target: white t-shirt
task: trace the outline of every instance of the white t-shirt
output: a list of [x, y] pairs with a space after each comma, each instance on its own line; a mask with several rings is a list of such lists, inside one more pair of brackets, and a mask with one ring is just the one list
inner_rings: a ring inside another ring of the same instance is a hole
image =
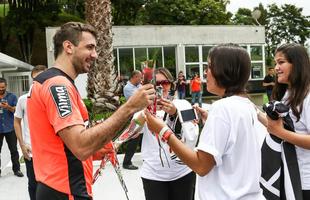
[[200, 200], [220, 200], [224, 199], [235, 200], [256, 200], [264, 199], [259, 183], [261, 171], [261, 153], [258, 134], [255, 127], [258, 122], [256, 111], [252, 103], [246, 98], [238, 96], [231, 96], [217, 101], [212, 104], [206, 123], [202, 131], [197, 149], [208, 153], [214, 156], [216, 164], [208, 174], [202, 177], [197, 176], [197, 190]]
[[[302, 189], [305, 190], [310, 190], [310, 150], [299, 147], [295, 145], [299, 168], [301, 179]], [[292, 119], [294, 124], [295, 132], [299, 134], [309, 135], [310, 133], [310, 92], [306, 97], [303, 102], [303, 109], [300, 116], [300, 120], [296, 123], [297, 119], [293, 113], [291, 109], [290, 109], [289, 113], [291, 118]], [[288, 96], [288, 91], [283, 98], [283, 102], [285, 103], [285, 100]]]
[[[143, 135], [141, 151], [143, 160], [143, 164], [141, 168], [140, 173], [141, 177], [151, 180], [162, 181], [172, 181], [180, 178], [190, 173], [192, 170], [188, 167], [178, 158], [171, 152], [169, 147], [166, 143], [162, 142], [159, 144], [163, 147], [160, 149], [158, 141], [154, 135], [150, 132], [146, 124], [143, 129]], [[164, 111], [157, 111], [156, 116], [162, 118], [164, 117]], [[160, 158], [160, 153], [161, 151], [161, 155], [162, 161], [164, 166], [162, 166]], [[167, 124], [169, 124], [169, 117], [167, 116], [168, 121]]]
[[22, 119], [22, 136], [25, 144], [31, 146], [30, 135], [28, 124], [28, 119], [26, 109], [27, 111], [27, 104], [26, 106], [27, 98], [27, 94], [25, 94], [20, 97], [19, 98], [16, 107], [14, 115], [16, 117]]

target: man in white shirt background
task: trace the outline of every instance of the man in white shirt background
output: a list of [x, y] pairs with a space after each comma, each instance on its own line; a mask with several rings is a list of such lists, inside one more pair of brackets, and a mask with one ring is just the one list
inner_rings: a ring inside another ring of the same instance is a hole
[[[127, 101], [130, 97], [131, 97], [138, 88], [141, 87], [142, 75], [142, 73], [138, 70], [134, 70], [131, 74], [129, 81], [128, 81], [123, 90], [124, 95]], [[132, 139], [127, 142], [127, 143], [125, 155], [123, 162], [123, 168], [125, 169], [134, 170], [138, 169], [138, 167], [134, 165], [133, 165], [131, 160], [136, 150], [136, 149], [141, 137], [140, 136]]]
[[[29, 132], [28, 122], [27, 111], [26, 113], [27, 104], [26, 106], [27, 98], [28, 94], [25, 94], [20, 97], [19, 97], [14, 115], [14, 126], [17, 138], [23, 154], [26, 167], [26, 169], [28, 180], [28, 190], [30, 198], [30, 200], [35, 200], [36, 198], [36, 187], [37, 183], [35, 177], [33, 166], [31, 150], [30, 131]], [[31, 72], [31, 76], [33, 79], [42, 72], [46, 70], [46, 66], [42, 65], [38, 65], [33, 68]]]

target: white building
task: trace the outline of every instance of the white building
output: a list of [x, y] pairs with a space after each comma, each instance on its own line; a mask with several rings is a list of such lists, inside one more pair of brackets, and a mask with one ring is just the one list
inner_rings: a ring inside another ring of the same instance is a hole
[[30, 71], [32, 70], [33, 66], [21, 61], [2, 53], [0, 53], [0, 77], [2, 77], [6, 79], [8, 83], [8, 85], [7, 90], [14, 93], [18, 96], [19, 96], [27, 92], [28, 92], [32, 79], [31, 80]]
[[[113, 26], [112, 30], [113, 34], [113, 41], [115, 61], [114, 62], [120, 76], [126, 77], [135, 69], [141, 70], [141, 62], [150, 59], [156, 60], [156, 67], [167, 67], [174, 76], [181, 70], [185, 72], [186, 78], [190, 78], [192, 74], [198, 72], [202, 78], [204, 67], [207, 63], [208, 50], [213, 46], [222, 43], [236, 43], [247, 49], [252, 61], [252, 71], [250, 79], [250, 92], [262, 92], [261, 82], [265, 74], [265, 52], [264, 48], [265, 40], [265, 30], [263, 26], [172, 26]], [[54, 61], [52, 38], [58, 27], [46, 27], [48, 67], [52, 66]], [[86, 97], [86, 89], [87, 75], [82, 75], [76, 80], [76, 84], [80, 91], [82, 97]]]

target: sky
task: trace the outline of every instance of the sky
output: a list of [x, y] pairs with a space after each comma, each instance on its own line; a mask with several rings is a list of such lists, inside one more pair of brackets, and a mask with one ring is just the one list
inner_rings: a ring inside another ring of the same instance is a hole
[[248, 8], [252, 10], [253, 8], [258, 6], [260, 2], [264, 5], [265, 9], [269, 4], [275, 3], [279, 6], [283, 5], [284, 4], [292, 4], [299, 8], [303, 8], [303, 10], [302, 14], [306, 16], [310, 16], [310, 1], [308, 0], [230, 0], [230, 4], [227, 5], [227, 10], [235, 14], [240, 7], [244, 8]]

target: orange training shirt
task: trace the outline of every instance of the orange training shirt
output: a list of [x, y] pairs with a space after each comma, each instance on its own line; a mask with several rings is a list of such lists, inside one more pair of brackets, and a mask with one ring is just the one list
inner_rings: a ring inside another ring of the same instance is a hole
[[57, 133], [64, 128], [75, 125], [83, 125], [87, 126], [88, 122], [88, 112], [76, 88], [72, 79], [62, 71], [56, 68], [51, 68], [36, 77], [28, 96], [27, 104], [27, 108], [32, 147], [33, 159], [33, 163], [35, 172], [36, 180], [60, 192], [79, 197], [88, 198], [92, 196], [91, 184], [92, 180], [92, 159], [91, 157], [85, 161], [81, 161], [75, 157], [71, 151], [66, 146]]

